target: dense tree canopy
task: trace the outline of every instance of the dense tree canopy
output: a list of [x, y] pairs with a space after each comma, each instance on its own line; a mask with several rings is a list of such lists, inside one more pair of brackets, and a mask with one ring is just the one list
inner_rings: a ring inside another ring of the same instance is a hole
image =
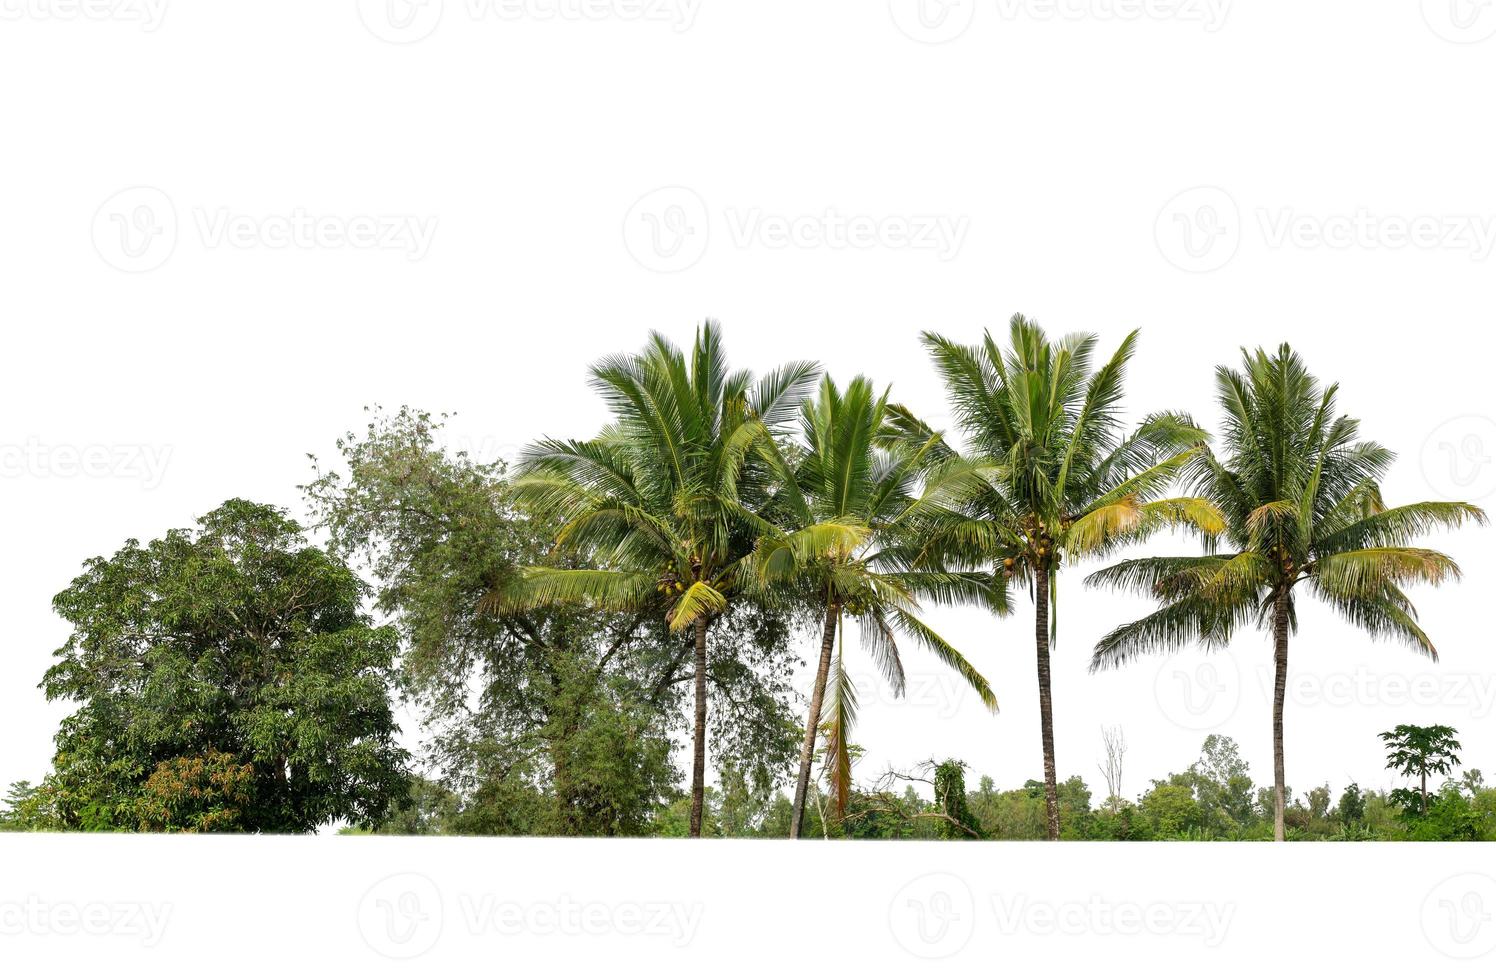
[[404, 752], [397, 746], [388, 685], [398, 642], [394, 630], [374, 627], [360, 608], [367, 588], [349, 568], [306, 542], [301, 528], [276, 508], [232, 499], [186, 530], [176, 530], [143, 546], [133, 539], [111, 557], [94, 559], [53, 604], [73, 630], [42, 683], [48, 697], [78, 704], [57, 733], [56, 770], [49, 789], [59, 823], [87, 829], [309, 831], [331, 821], [375, 823], [404, 792]]

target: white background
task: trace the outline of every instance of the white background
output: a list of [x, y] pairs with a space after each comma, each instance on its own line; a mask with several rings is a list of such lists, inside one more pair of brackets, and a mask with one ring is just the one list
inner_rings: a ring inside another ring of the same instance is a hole
[[[34, 688], [67, 630], [48, 605], [89, 557], [185, 524], [233, 495], [302, 508], [296, 487], [369, 403], [458, 411], [454, 446], [503, 455], [539, 435], [589, 436], [605, 416], [586, 384], [586, 364], [663, 331], [684, 343], [705, 316], [722, 320], [735, 364], [762, 371], [787, 358], [816, 358], [841, 380], [864, 371], [938, 424], [946, 408], [916, 334], [926, 328], [971, 340], [1022, 310], [1055, 332], [1098, 331], [1108, 349], [1142, 326], [1129, 407], [1187, 409], [1214, 426], [1211, 370], [1246, 346], [1292, 342], [1374, 437], [1401, 453], [1386, 485], [1389, 501], [1489, 498], [1496, 489], [1496, 428], [1489, 390], [1496, 211], [1489, 95], [1496, 87], [1496, 9], [1456, 0], [1318, 3], [1125, 0], [790, 3], [454, 0], [230, 4], [169, 0], [0, 0], [1, 271], [7, 371], [0, 393], [0, 615], [0, 781], [44, 776], [61, 707]], [[1377, 732], [1401, 722], [1458, 726], [1466, 765], [1496, 771], [1489, 613], [1496, 531], [1437, 538], [1465, 567], [1464, 583], [1415, 597], [1443, 659], [1435, 666], [1308, 610], [1293, 648], [1295, 680], [1288, 712], [1288, 780], [1297, 794], [1321, 782], [1387, 788]], [[1098, 678], [1085, 673], [1093, 641], [1147, 604], [1084, 589], [1077, 568], [1063, 578], [1055, 690], [1059, 770], [1099, 786], [1100, 725], [1123, 725], [1129, 746], [1125, 794], [1189, 764], [1210, 731], [1236, 738], [1259, 784], [1271, 781], [1268, 641], [1245, 633], [1225, 657], [1146, 661]], [[954, 755], [1009, 789], [1040, 773], [1030, 610], [1011, 621], [944, 609], [932, 616], [989, 677], [1003, 705], [996, 719], [911, 652], [911, 698], [898, 704], [865, 684], [863, 776]], [[887, 858], [849, 850], [826, 873]], [[1147, 854], [1166, 869], [1199, 857], [1169, 850]], [[1377, 863], [1425, 863], [1411, 851], [1382, 849]]]

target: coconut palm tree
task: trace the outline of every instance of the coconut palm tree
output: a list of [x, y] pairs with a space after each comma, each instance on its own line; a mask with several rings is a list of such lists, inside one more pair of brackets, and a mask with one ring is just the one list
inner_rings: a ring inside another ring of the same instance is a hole
[[965, 346], [929, 332], [922, 336], [943, 380], [957, 427], [965, 434], [970, 453], [996, 467], [989, 492], [974, 498], [969, 518], [932, 535], [926, 552], [948, 561], [952, 554], [996, 563], [1004, 576], [1032, 589], [1048, 838], [1057, 840], [1060, 832], [1053, 727], [1050, 657], [1058, 626], [1055, 589], [1061, 564], [1104, 554], [1168, 526], [1187, 526], [1209, 533], [1219, 532], [1221, 517], [1208, 502], [1193, 498], [1160, 499], [1182, 467], [1198, 451], [1206, 436], [1185, 416], [1168, 412], [1147, 417], [1131, 433], [1124, 429], [1121, 410], [1125, 369], [1136, 348], [1137, 332], [1130, 333], [1109, 360], [1092, 370], [1097, 337], [1079, 333], [1051, 341], [1037, 324], [1020, 315], [1012, 318], [1007, 351], [988, 333], [980, 345]]
[[1274, 354], [1244, 352], [1241, 371], [1218, 367], [1215, 378], [1224, 418], [1222, 456], [1203, 450], [1190, 461], [1183, 476], [1187, 485], [1214, 503], [1225, 516], [1224, 550], [1199, 557], [1124, 560], [1091, 576], [1091, 583], [1141, 591], [1161, 603], [1156, 612], [1112, 631], [1095, 648], [1092, 670], [1115, 666], [1146, 652], [1196, 643], [1208, 649], [1220, 648], [1246, 623], [1270, 630], [1274, 647], [1275, 681], [1273, 711], [1275, 839], [1285, 840], [1285, 791], [1283, 721], [1290, 634], [1298, 630], [1297, 601], [1301, 585], [1372, 636], [1400, 639], [1434, 660], [1438, 653], [1420, 626], [1404, 587], [1416, 583], [1438, 584], [1459, 576], [1458, 566], [1443, 553], [1409, 546], [1411, 540], [1431, 530], [1485, 522], [1484, 512], [1466, 503], [1422, 503], [1386, 508], [1378, 484], [1395, 457], [1379, 444], [1358, 438], [1358, 421], [1336, 413], [1336, 385], [1324, 389], [1286, 343]]
[[882, 448], [877, 444], [890, 415], [887, 391], [878, 397], [870, 380], [858, 376], [842, 391], [829, 376], [822, 379], [817, 398], [804, 401], [801, 410], [803, 444], [795, 447], [793, 466], [772, 440], [759, 444], [777, 477], [776, 516], [786, 530], [760, 537], [756, 558], [757, 569], [767, 585], [791, 584], [797, 596], [812, 599], [823, 611], [822, 643], [810, 699], [790, 825], [790, 838], [799, 838], [828, 681], [831, 699], [827, 729], [827, 769], [837, 814], [844, 814], [850, 789], [849, 737], [856, 710], [855, 691], [846, 672], [838, 639], [848, 614], [858, 621], [861, 641], [897, 695], [904, 691], [904, 671], [898, 644], [899, 633], [912, 638], [961, 675], [990, 710], [998, 705], [985, 679], [964, 656], [919, 617], [920, 600], [978, 602], [1005, 613], [1006, 591], [989, 571], [914, 567], [917, 538], [964, 496], [983, 487], [981, 471], [958, 460], [932, 465], [939, 438], [931, 435], [921, 443], [897, 440]]
[[582, 603], [605, 610], [663, 614], [672, 630], [691, 634], [694, 644], [694, 700], [691, 836], [700, 836], [704, 793], [709, 632], [736, 597], [753, 584], [743, 568], [765, 523], [754, 510], [767, 497], [769, 470], [754, 448], [792, 421], [800, 401], [813, 385], [819, 369], [809, 362], [790, 362], [755, 383], [750, 373], [728, 371], [719, 325], [710, 321], [698, 331], [689, 355], [656, 333], [641, 354], [609, 357], [592, 368], [592, 383], [611, 408], [615, 420], [590, 441], [543, 440], [526, 450], [515, 486], [520, 500], [561, 522], [558, 545], [585, 555], [587, 568], [529, 568], [517, 593], [495, 598], [500, 602], [522, 604]]

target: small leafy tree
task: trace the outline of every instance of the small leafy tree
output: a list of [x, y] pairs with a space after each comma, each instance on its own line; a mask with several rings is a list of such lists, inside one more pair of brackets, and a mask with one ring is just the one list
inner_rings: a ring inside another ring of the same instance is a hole
[[1419, 786], [1416, 794], [1409, 790], [1394, 790], [1394, 799], [1407, 809], [1415, 807], [1420, 815], [1428, 815], [1429, 809], [1428, 776], [1433, 775], [1447, 775], [1461, 762], [1458, 756], [1461, 746], [1454, 728], [1441, 725], [1428, 726], [1398, 725], [1393, 730], [1379, 734], [1387, 751], [1387, 767], [1405, 776], [1418, 776]]

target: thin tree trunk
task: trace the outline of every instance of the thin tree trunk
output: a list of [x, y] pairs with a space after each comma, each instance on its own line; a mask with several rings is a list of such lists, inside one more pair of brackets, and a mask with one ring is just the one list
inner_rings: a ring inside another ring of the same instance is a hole
[[1050, 663], [1049, 584], [1047, 569], [1039, 568], [1035, 574], [1036, 622], [1035, 630], [1044, 768], [1045, 798], [1047, 822], [1047, 836], [1049, 840], [1059, 840], [1060, 828], [1053, 727]]
[[1427, 773], [1420, 771], [1421, 782], [1420, 786], [1421, 792], [1421, 796], [1420, 815], [1427, 816]]
[[704, 616], [697, 619], [695, 625], [695, 690], [692, 797], [690, 821], [690, 837], [697, 838], [701, 837], [704, 797], [705, 754], [707, 703], [707, 621]]
[[820, 658], [811, 697], [793, 805], [790, 839], [799, 839], [803, 829], [803, 819], [811, 775], [815, 744], [834, 646], [839, 614], [839, 605], [833, 601], [828, 603]]
[[1273, 715], [1274, 787], [1274, 841], [1286, 841], [1285, 809], [1284, 714], [1288, 660], [1289, 623], [1288, 590], [1281, 587], [1274, 599], [1275, 678]]

